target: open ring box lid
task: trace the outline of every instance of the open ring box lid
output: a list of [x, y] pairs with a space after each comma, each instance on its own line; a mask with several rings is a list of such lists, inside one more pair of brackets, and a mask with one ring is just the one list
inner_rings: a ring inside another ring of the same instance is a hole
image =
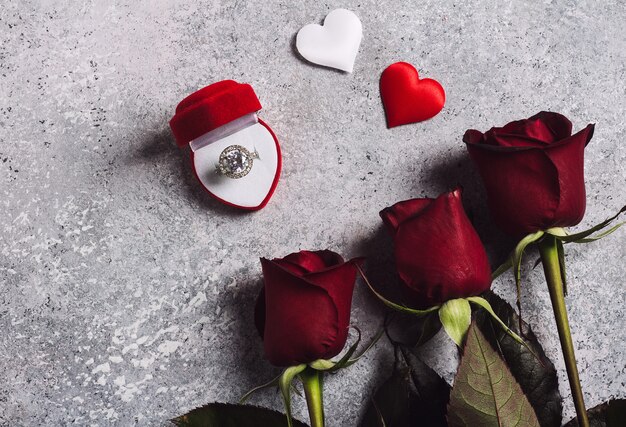
[[[210, 85], [191, 94], [178, 104], [175, 115], [169, 123], [179, 148], [189, 146], [193, 168], [197, 179], [210, 195], [225, 204], [247, 210], [257, 210], [263, 208], [272, 196], [278, 182], [282, 163], [279, 142], [270, 127], [257, 117], [257, 113], [262, 107], [251, 85], [238, 83], [232, 80], [225, 80]], [[218, 174], [217, 169], [220, 155], [224, 149], [233, 145], [242, 146], [252, 153], [256, 152], [259, 157], [254, 159], [250, 172], [243, 177], [236, 179]]]

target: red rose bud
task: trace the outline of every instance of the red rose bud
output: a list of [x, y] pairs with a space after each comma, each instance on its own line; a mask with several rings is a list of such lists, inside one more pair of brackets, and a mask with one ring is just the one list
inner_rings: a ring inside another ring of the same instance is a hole
[[459, 188], [449, 193], [445, 193], [434, 199], [414, 199], [400, 202], [379, 212], [381, 217], [393, 236], [396, 267], [406, 295], [407, 303], [416, 309], [423, 309], [442, 304], [448, 300], [477, 295], [489, 289], [491, 284], [491, 270], [485, 250], [477, 234], [466, 215], [461, 200], [461, 189]]
[[572, 124], [564, 115], [548, 112], [542, 112], [528, 119], [512, 122], [501, 128], [493, 128], [484, 134], [476, 130], [467, 130], [463, 138], [471, 157], [482, 177], [488, 196], [489, 207], [495, 220], [504, 231], [516, 237], [553, 227], [563, 227], [576, 225], [582, 220], [586, 205], [583, 167], [584, 148], [593, 136], [594, 124], [590, 125], [572, 136]]
[[255, 314], [256, 325], [264, 341], [265, 356], [275, 366], [292, 366], [321, 359], [329, 359], [340, 353], [347, 341], [352, 297], [357, 272], [355, 264], [362, 260], [356, 259], [345, 262], [341, 256], [331, 251], [303, 251], [291, 254], [281, 259], [261, 259], [264, 279], [264, 288], [259, 296]]

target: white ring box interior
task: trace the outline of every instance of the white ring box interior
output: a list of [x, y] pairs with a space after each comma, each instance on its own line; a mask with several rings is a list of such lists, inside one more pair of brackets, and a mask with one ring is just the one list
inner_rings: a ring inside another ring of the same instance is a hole
[[[265, 124], [259, 121], [256, 113], [250, 113], [226, 124], [203, 135], [190, 142], [194, 169], [198, 179], [208, 192], [216, 197], [229, 204], [244, 208], [255, 208], [262, 204], [273, 189], [279, 165], [279, 148], [276, 140]], [[238, 145], [242, 146], [252, 153], [256, 151], [259, 158], [254, 160], [250, 172], [244, 177], [237, 179], [229, 178], [218, 173], [217, 166], [220, 155], [224, 149], [232, 145]]]

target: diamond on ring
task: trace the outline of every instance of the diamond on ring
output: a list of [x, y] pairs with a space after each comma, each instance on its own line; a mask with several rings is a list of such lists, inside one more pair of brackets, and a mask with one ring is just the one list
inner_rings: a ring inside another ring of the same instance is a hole
[[238, 179], [247, 175], [250, 171], [253, 165], [253, 160], [259, 158], [257, 151], [251, 152], [241, 145], [232, 145], [227, 147], [221, 152], [218, 163], [217, 168], [218, 173], [232, 179]]

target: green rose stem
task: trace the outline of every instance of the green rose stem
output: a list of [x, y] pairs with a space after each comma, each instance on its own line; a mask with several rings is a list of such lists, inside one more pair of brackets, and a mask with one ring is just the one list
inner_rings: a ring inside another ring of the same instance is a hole
[[554, 312], [566, 368], [571, 389], [577, 416], [578, 423], [580, 427], [589, 427], [589, 421], [587, 415], [574, 352], [574, 348], [568, 320], [564, 297], [563, 281], [562, 279], [556, 238], [548, 233], [539, 243], [539, 250], [549, 291]]
[[324, 427], [323, 392], [323, 373], [312, 368], [308, 367], [299, 375], [303, 384], [308, 409], [311, 427]]

